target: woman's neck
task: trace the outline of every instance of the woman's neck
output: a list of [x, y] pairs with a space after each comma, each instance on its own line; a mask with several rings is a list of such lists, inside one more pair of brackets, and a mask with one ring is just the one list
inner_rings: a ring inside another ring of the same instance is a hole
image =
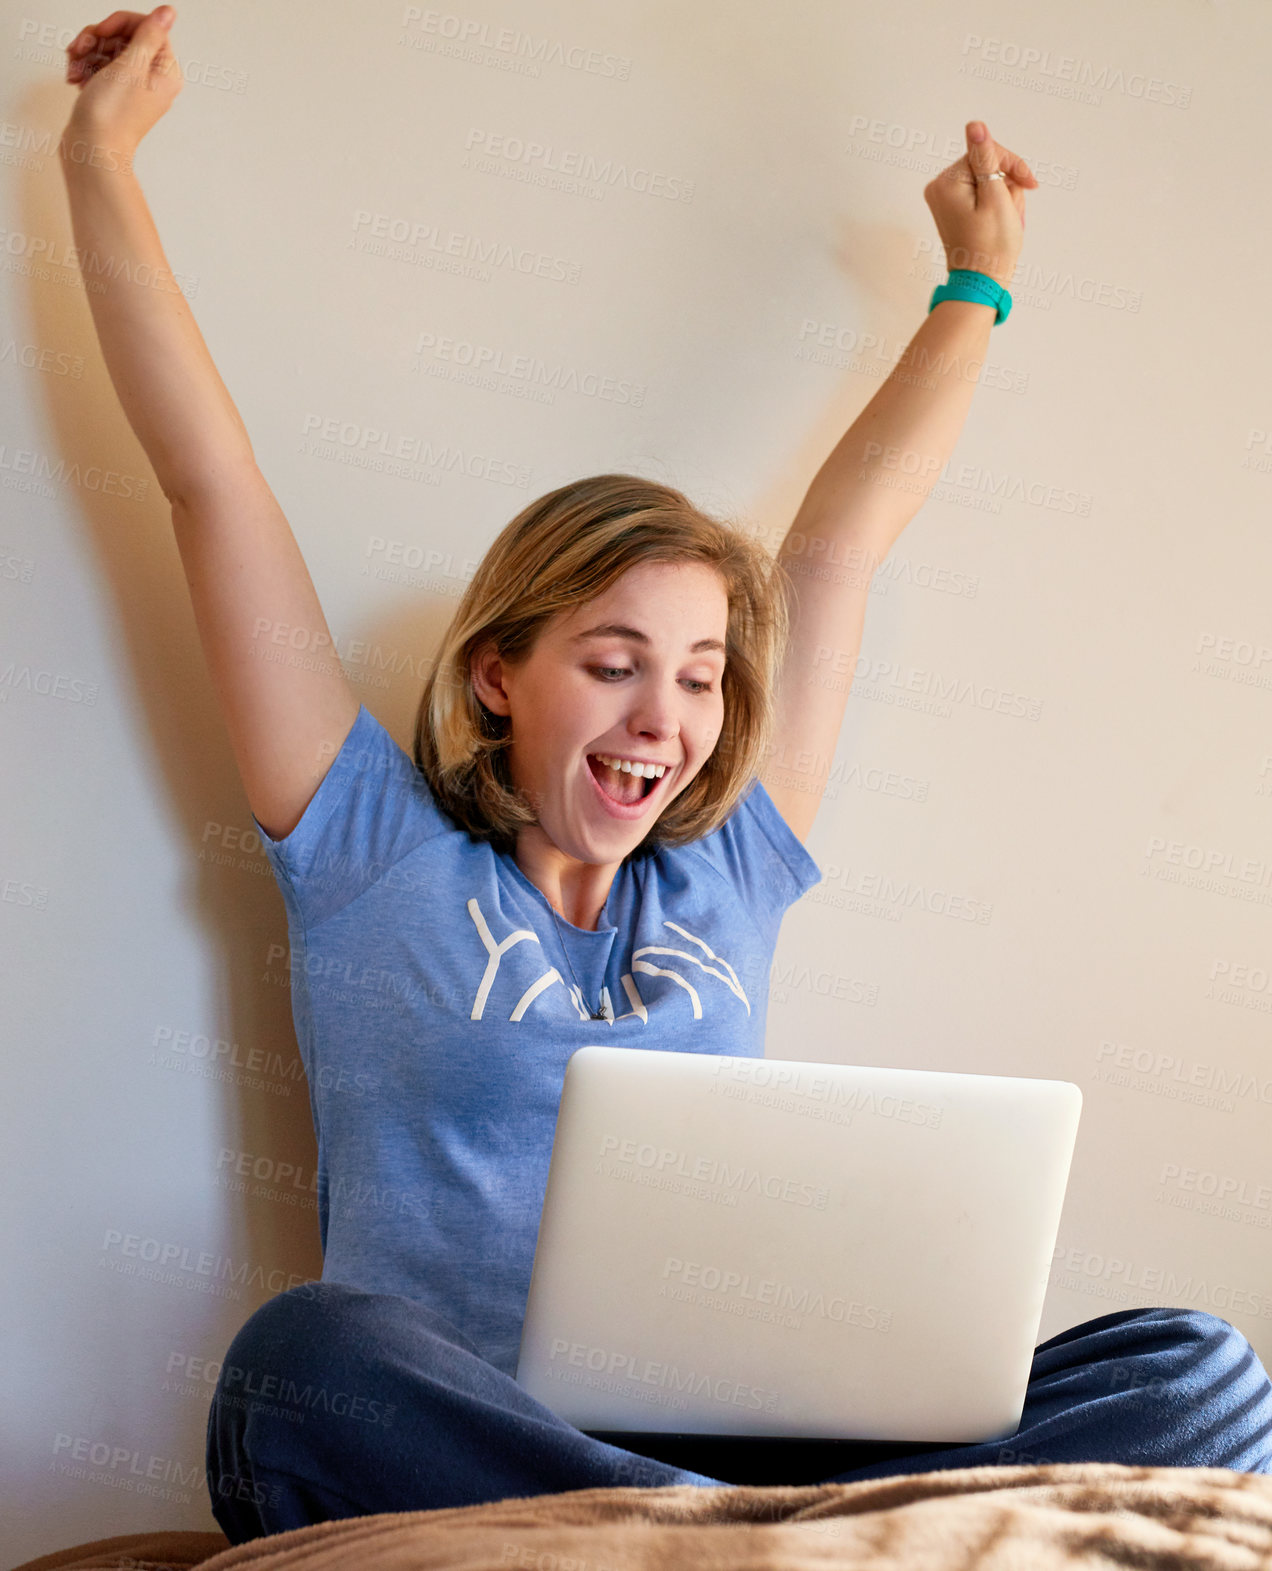
[[614, 878], [621, 863], [599, 864], [580, 862], [564, 854], [552, 843], [537, 825], [521, 831], [512, 857], [520, 870], [565, 920], [582, 929], [595, 930]]

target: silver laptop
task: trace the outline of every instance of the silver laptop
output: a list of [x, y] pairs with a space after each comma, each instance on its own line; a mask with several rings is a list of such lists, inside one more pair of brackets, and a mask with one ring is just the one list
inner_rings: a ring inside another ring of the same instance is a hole
[[1064, 1081], [592, 1046], [574, 1052], [566, 1069], [515, 1378], [536, 1399], [584, 1432], [964, 1443], [1006, 1438], [1019, 1426], [1082, 1105], [1081, 1089]]

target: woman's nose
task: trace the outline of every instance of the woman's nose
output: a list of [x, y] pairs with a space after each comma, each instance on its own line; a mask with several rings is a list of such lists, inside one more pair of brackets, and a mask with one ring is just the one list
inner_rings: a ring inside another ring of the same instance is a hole
[[670, 740], [678, 733], [679, 727], [674, 693], [665, 693], [660, 688], [641, 693], [629, 721], [630, 727], [639, 734], [660, 741]]

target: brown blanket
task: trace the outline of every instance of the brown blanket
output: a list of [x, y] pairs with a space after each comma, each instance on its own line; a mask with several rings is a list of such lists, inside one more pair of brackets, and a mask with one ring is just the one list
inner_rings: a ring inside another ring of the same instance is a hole
[[105, 1542], [77, 1559], [46, 1557], [28, 1570], [94, 1571], [124, 1565], [136, 1571], [197, 1565], [200, 1571], [544, 1571], [823, 1571], [1058, 1571], [1114, 1565], [1144, 1571], [1272, 1571], [1272, 1477], [1208, 1468], [1162, 1468], [1083, 1463], [950, 1470], [841, 1484], [594, 1489], [426, 1512], [397, 1512], [333, 1522], [261, 1539], [199, 1560], [190, 1541], [209, 1536], [179, 1533]]

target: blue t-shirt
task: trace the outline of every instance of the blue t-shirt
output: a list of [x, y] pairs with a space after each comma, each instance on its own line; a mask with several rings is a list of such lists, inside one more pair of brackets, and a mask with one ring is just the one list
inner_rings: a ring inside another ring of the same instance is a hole
[[[325, 1279], [424, 1301], [467, 1336], [491, 1364], [514, 1375], [565, 1068], [573, 1051], [590, 1044], [762, 1057], [772, 954], [785, 909], [819, 880], [819, 870], [758, 781], [720, 829], [696, 841], [622, 863], [593, 932], [561, 919], [508, 855], [472, 838], [438, 807], [422, 773], [365, 706], [295, 829], [277, 841], [255, 822], [285, 900], [293, 1010], [318, 1142], [318, 1209]], [[598, 1001], [611, 1018], [590, 1018]]]

